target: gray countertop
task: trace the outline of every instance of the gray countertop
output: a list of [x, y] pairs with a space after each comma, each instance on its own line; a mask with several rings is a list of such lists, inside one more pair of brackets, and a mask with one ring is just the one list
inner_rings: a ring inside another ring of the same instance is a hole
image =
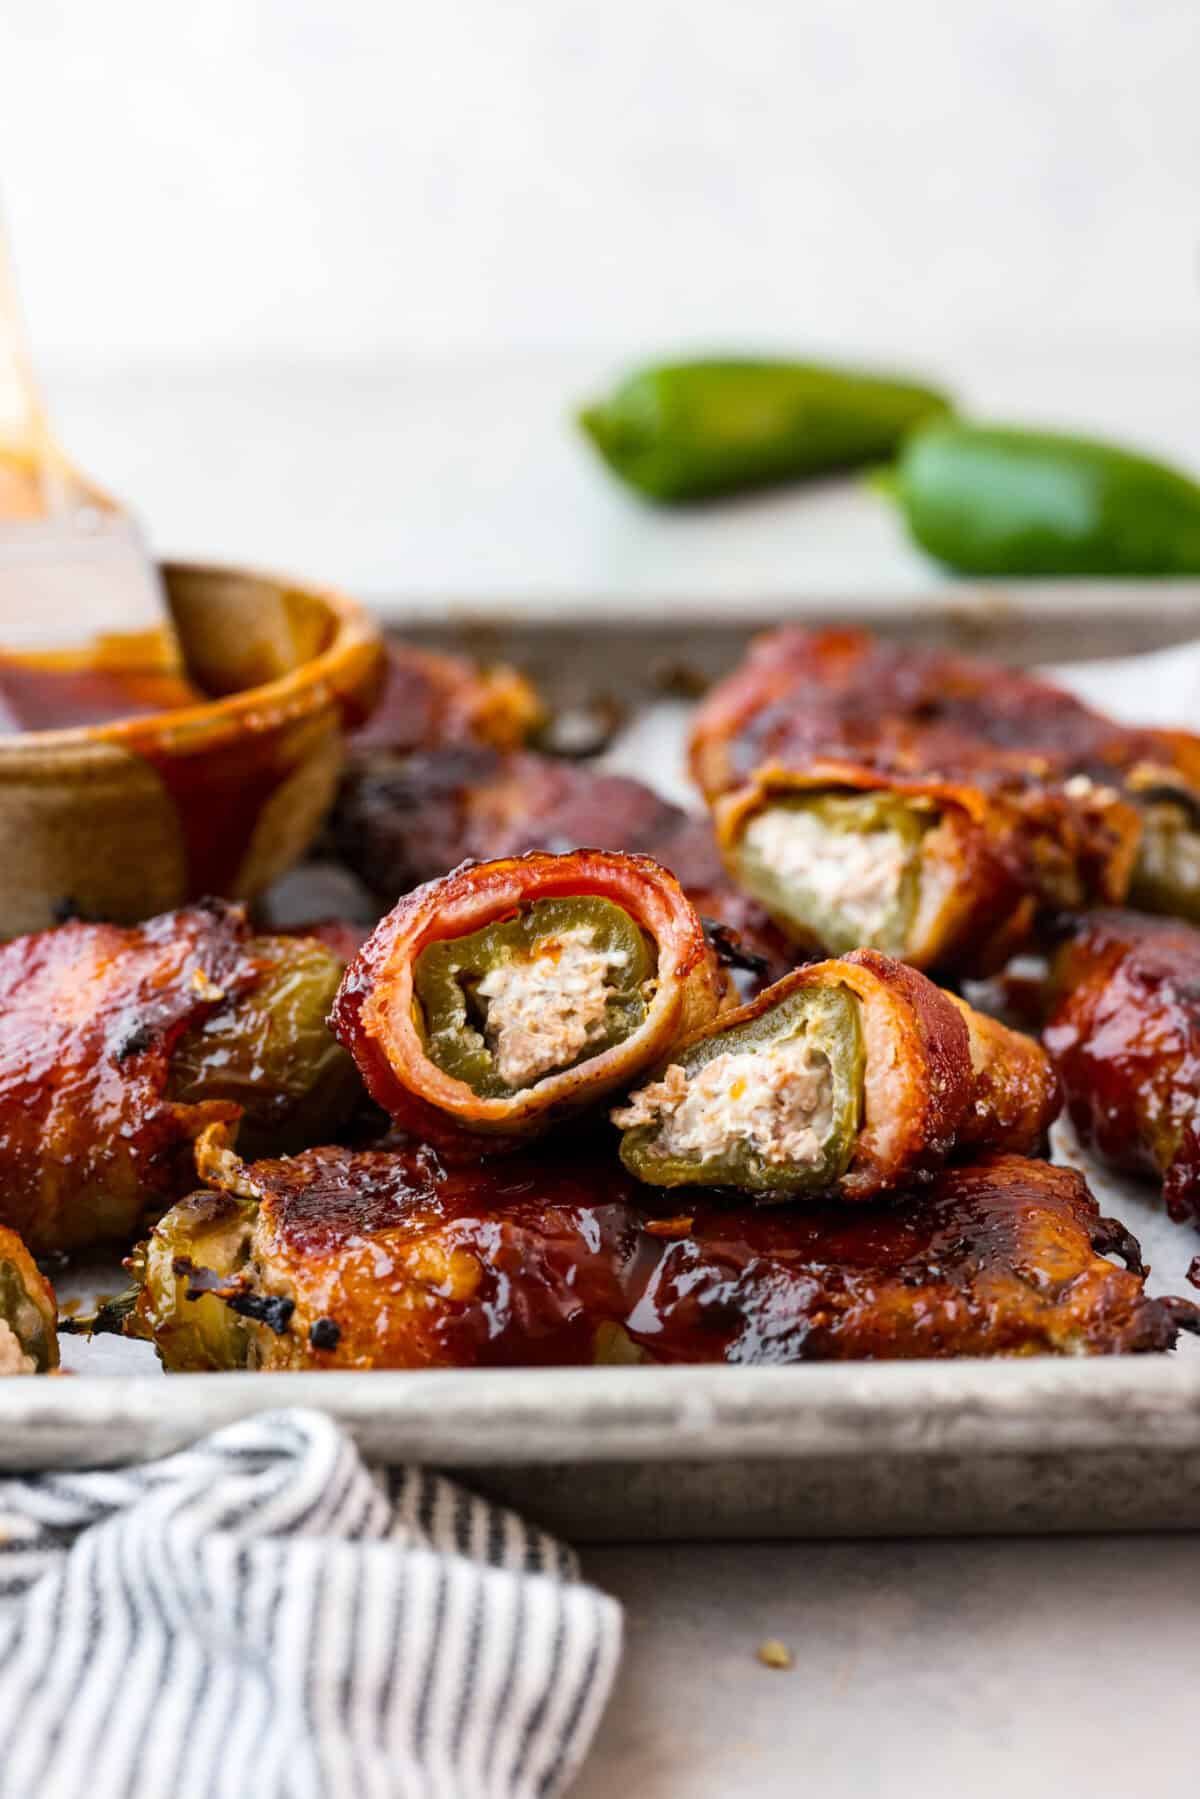
[[[1196, 1776], [1189, 1727], [1194, 1716], [1195, 1595], [1200, 1553], [1195, 1535], [1140, 1536], [592, 1549], [583, 1558], [588, 1575], [626, 1604], [627, 1645], [615, 1692], [572, 1799], [782, 1799], [817, 1793], [828, 1799], [911, 1799], [918, 1793], [986, 1799], [1127, 1799], [1138, 1791], [1166, 1799], [1192, 1794]], [[786, 1643], [795, 1661], [786, 1672], [766, 1668], [755, 1652], [767, 1637]]]

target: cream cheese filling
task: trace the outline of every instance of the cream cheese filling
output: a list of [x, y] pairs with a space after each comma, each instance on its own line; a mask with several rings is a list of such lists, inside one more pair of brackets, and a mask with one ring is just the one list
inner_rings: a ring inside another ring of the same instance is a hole
[[859, 832], [831, 830], [818, 814], [801, 808], [769, 807], [750, 820], [743, 837], [746, 848], [788, 888], [796, 890], [800, 905], [806, 895], [824, 913], [838, 913], [848, 936], [869, 944], [882, 935], [900, 901], [902, 885], [909, 862], [910, 848], [897, 832], [885, 829]]
[[833, 1076], [827, 1056], [800, 1037], [757, 1051], [720, 1053], [689, 1076], [681, 1064], [671, 1063], [661, 1080], [634, 1092], [627, 1106], [613, 1113], [613, 1121], [622, 1131], [648, 1125], [655, 1127], [654, 1153], [666, 1157], [702, 1160], [727, 1154], [737, 1143], [747, 1143], [767, 1164], [803, 1167], [819, 1164], [833, 1116]]
[[592, 928], [580, 926], [538, 941], [531, 957], [503, 961], [488, 971], [474, 991], [486, 1007], [484, 1036], [500, 1079], [515, 1088], [527, 1086], [551, 1072], [569, 1066], [607, 1033], [607, 1006], [614, 993], [610, 976], [629, 961], [626, 952], [596, 949]]

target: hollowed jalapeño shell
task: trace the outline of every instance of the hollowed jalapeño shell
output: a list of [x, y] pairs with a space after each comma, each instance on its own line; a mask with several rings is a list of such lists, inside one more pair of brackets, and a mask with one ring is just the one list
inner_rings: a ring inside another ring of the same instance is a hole
[[594, 896], [541, 899], [520, 907], [512, 915], [469, 934], [428, 944], [417, 957], [413, 977], [419, 1028], [427, 1055], [444, 1073], [467, 1084], [481, 1098], [504, 1098], [519, 1090], [500, 1078], [488, 1036], [488, 1000], [478, 993], [481, 982], [501, 965], [546, 960], [552, 967], [566, 934], [586, 934], [587, 948], [608, 958], [603, 1022], [582, 1049], [544, 1073], [559, 1073], [599, 1055], [631, 1036], [647, 1019], [648, 986], [656, 973], [657, 955], [651, 941], [623, 908], [613, 902]]
[[53, 1308], [44, 1302], [40, 1306], [35, 1296], [36, 1271], [23, 1253], [20, 1262], [0, 1255], [0, 1320], [4, 1321], [15, 1336], [21, 1352], [32, 1360], [36, 1372], [45, 1372], [57, 1366], [58, 1357], [54, 1327]]
[[718, 1056], [728, 1054], [767, 1058], [775, 1050], [800, 1039], [827, 1061], [832, 1085], [830, 1118], [816, 1158], [803, 1164], [769, 1161], [745, 1135], [734, 1137], [718, 1151], [706, 1156], [661, 1153], [654, 1147], [663, 1127], [657, 1122], [625, 1130], [619, 1154], [627, 1169], [644, 1183], [664, 1187], [695, 1185], [735, 1187], [745, 1192], [790, 1195], [825, 1193], [836, 1186], [855, 1154], [862, 1120], [865, 1057], [858, 1001], [842, 987], [830, 985], [795, 989], [772, 1008], [731, 1029], [710, 1035], [671, 1059], [691, 1078]]
[[[895, 956], [905, 954], [919, 898], [921, 845], [926, 832], [937, 820], [936, 812], [885, 792], [821, 792], [773, 796], [765, 806], [748, 816], [733, 854], [741, 884], [792, 932], [821, 944], [830, 954], [840, 955], [864, 942]], [[780, 872], [746, 838], [756, 820], [775, 812], [813, 817], [832, 839], [845, 835], [889, 834], [897, 839], [903, 862], [895, 897], [882, 913], [875, 927], [867, 933], [826, 890], [819, 877], [823, 858], [816, 852], [809, 862], [817, 877], [797, 878]]]

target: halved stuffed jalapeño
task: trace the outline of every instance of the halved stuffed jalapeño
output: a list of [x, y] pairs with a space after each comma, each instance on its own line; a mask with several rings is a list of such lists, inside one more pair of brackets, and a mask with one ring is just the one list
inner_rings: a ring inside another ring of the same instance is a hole
[[950, 1155], [965, 1148], [1030, 1151], [1038, 1145], [1060, 1101], [1049, 1059], [1034, 1041], [976, 1012], [913, 969], [870, 949], [800, 968], [681, 1047], [610, 1116], [622, 1134], [621, 1159], [632, 1175], [653, 1186], [727, 1186], [768, 1200], [827, 1195], [861, 1199], [928, 1179]]
[[334, 1030], [353, 1055], [373, 1096], [399, 1126], [446, 1148], [468, 1132], [488, 1136], [491, 1147], [515, 1143], [619, 1091], [733, 1002], [733, 990], [698, 916], [673, 877], [648, 857], [583, 850], [564, 855], [537, 854], [467, 865], [405, 897], [379, 926], [347, 973], [333, 1011]]

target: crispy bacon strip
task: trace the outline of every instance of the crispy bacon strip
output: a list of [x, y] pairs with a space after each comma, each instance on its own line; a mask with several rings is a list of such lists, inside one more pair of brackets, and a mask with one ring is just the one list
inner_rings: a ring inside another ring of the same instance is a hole
[[1200, 930], [1180, 922], [1114, 910], [1093, 913], [1063, 926], [1069, 933], [1052, 963], [1051, 1003], [1044, 1040], [1060, 1071], [1072, 1120], [1082, 1140], [1117, 1168], [1162, 1179], [1166, 1204], [1173, 1218], [1200, 1217]]
[[[1135, 1242], [1099, 1211], [1077, 1172], [1008, 1156], [942, 1172], [919, 1205], [729, 1208], [700, 1192], [694, 1215], [659, 1220], [638, 1211], [631, 1182], [597, 1149], [586, 1157], [528, 1155], [447, 1170], [428, 1149], [389, 1153], [321, 1149], [216, 1175], [220, 1191], [194, 1194], [169, 1212], [133, 1262], [140, 1289], [132, 1332], [152, 1338], [168, 1368], [430, 1368], [624, 1361], [745, 1363], [1057, 1353], [1099, 1354], [1170, 1349], [1180, 1328], [1195, 1329], [1198, 1309], [1186, 1301], [1147, 1298]], [[1129, 1262], [1125, 1270], [1104, 1259], [1113, 1250]]]
[[[561, 856], [538, 854], [466, 866], [407, 895], [381, 923], [346, 973], [330, 1018], [335, 1034], [355, 1058], [370, 1094], [398, 1125], [447, 1148], [474, 1134], [486, 1135], [494, 1148], [510, 1147], [624, 1087], [732, 1000], [732, 989], [698, 917], [674, 877], [648, 858], [584, 850]], [[524, 1084], [506, 1096], [484, 1097], [431, 1060], [416, 997], [416, 964], [428, 946], [458, 940], [510, 919], [537, 901], [594, 899], [613, 902], [649, 940], [655, 960], [642, 1023], [621, 1041]]]

